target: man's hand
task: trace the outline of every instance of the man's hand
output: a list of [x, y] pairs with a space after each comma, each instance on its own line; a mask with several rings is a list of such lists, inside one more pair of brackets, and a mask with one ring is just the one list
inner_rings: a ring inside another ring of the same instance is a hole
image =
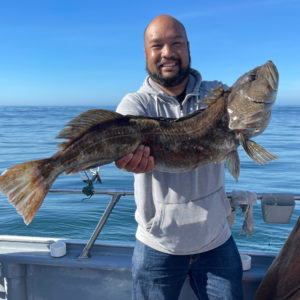
[[116, 166], [121, 169], [123, 169], [129, 172], [140, 173], [144, 173], [152, 171], [154, 167], [154, 160], [153, 156], [150, 156], [150, 148], [147, 146], [140, 145], [134, 153], [131, 153], [123, 157], [116, 161], [115, 162]]

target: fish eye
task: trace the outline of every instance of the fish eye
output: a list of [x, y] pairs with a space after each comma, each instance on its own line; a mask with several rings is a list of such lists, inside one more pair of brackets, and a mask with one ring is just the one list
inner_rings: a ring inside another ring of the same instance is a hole
[[251, 81], [254, 81], [256, 78], [256, 74], [253, 73], [249, 75]]

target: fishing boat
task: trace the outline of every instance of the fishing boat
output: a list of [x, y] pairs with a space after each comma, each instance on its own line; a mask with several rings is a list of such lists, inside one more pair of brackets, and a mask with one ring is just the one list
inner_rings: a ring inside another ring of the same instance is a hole
[[[106, 242], [96, 241], [105, 223], [114, 207], [122, 196], [133, 195], [133, 190], [95, 190], [93, 194], [108, 194], [111, 199], [89, 241], [81, 240], [16, 236], [0, 235], [0, 300], [64, 300], [68, 299], [77, 300], [92, 300], [96, 299], [109, 300], [131, 299], [131, 258], [133, 251], [134, 243]], [[266, 253], [251, 251], [241, 251], [241, 255], [246, 258], [243, 275], [243, 286], [245, 300], [253, 299], [257, 289], [272, 262], [278, 253]], [[196, 300], [187, 278], [180, 296], [180, 300]], [[71, 190], [51, 190], [50, 193], [81, 193], [81, 191]], [[300, 196], [293, 196], [293, 200], [300, 200]]]

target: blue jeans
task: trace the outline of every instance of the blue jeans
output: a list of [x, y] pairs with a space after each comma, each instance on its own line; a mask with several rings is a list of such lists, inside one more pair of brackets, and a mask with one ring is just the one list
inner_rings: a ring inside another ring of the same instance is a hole
[[137, 240], [133, 256], [132, 265], [133, 287], [133, 300], [174, 300], [178, 299], [183, 285], [187, 276], [190, 276], [190, 284], [197, 298], [203, 300], [243, 300], [242, 283], [242, 268], [240, 256], [233, 238], [231, 236], [224, 244], [217, 248], [203, 253], [192, 255], [173, 255], [162, 253], [147, 246]]

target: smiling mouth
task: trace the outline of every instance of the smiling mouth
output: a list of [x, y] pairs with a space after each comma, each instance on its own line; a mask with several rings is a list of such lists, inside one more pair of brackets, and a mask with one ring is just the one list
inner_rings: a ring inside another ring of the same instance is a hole
[[177, 65], [178, 64], [174, 62], [172, 63], [165, 63], [161, 64], [161, 67], [173, 67]]
[[179, 64], [177, 64], [179, 63], [174, 61], [172, 62], [168, 62], [160, 63], [159, 66], [161, 70], [167, 72], [171, 72], [177, 70]]

